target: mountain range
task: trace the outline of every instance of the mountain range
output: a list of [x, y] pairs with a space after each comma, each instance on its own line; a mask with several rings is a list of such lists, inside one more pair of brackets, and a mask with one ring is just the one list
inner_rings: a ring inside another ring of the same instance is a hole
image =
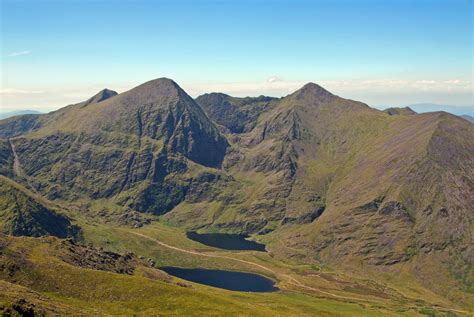
[[[47, 247], [57, 250], [59, 259], [64, 252], [81, 252], [76, 244], [97, 242], [97, 236], [91, 234], [92, 226], [99, 224], [111, 228], [146, 230], [158, 223], [188, 231], [240, 233], [265, 243], [272, 256], [294, 266], [294, 274], [305, 265], [323, 267], [365, 280], [372, 279], [379, 283], [418, 300], [442, 301], [441, 307], [455, 308], [462, 313], [472, 309], [474, 253], [472, 247], [474, 193], [474, 124], [444, 111], [418, 114], [409, 108], [395, 108], [379, 111], [361, 102], [342, 98], [311, 82], [286, 97], [276, 98], [266, 96], [239, 98], [220, 93], [209, 93], [193, 99], [172, 80], [160, 77], [120, 94], [106, 89], [86, 100], [47, 114], [29, 114], [0, 120], [0, 228], [7, 236], [3, 237], [5, 250], [26, 248], [34, 255], [25, 264], [35, 266], [34, 254]], [[47, 294], [52, 289], [38, 284], [33, 274], [24, 279], [5, 271], [13, 257], [8, 252], [0, 260], [5, 269], [1, 276], [13, 294], [17, 284], [32, 291]], [[136, 259], [106, 255], [149, 272], [147, 265]], [[47, 235], [70, 240], [43, 240], [19, 236], [41, 237]], [[107, 236], [107, 245], [116, 246], [118, 242]], [[123, 248], [118, 251], [137, 251]]]
[[0, 120], [15, 116], [23, 115], [28, 114], [40, 114], [41, 112], [34, 110], [20, 110], [16, 111], [12, 111], [0, 113]]
[[470, 105], [471, 106], [459, 106], [447, 105], [431, 103], [416, 103], [418, 104], [414, 104], [410, 105], [410, 109], [411, 108], [415, 111], [420, 113], [425, 112], [444, 111], [457, 115], [461, 116], [466, 115], [471, 115], [471, 117], [474, 113], [474, 106]]

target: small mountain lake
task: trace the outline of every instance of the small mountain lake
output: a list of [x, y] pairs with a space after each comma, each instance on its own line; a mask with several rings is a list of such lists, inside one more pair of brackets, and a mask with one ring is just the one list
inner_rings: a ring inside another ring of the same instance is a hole
[[162, 267], [159, 269], [171, 275], [185, 280], [219, 288], [235, 291], [250, 292], [271, 292], [279, 290], [274, 285], [272, 280], [258, 274], [232, 271], [206, 269], [202, 269], [171, 267]]
[[238, 234], [212, 233], [208, 233], [200, 234], [196, 232], [187, 232], [187, 237], [192, 240], [199, 242], [206, 245], [218, 248], [229, 250], [246, 250], [265, 251], [265, 246], [266, 245], [245, 239], [249, 236]]

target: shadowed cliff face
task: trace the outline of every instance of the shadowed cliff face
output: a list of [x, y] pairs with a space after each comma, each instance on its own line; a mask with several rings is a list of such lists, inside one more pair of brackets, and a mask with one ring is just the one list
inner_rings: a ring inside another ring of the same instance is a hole
[[220, 93], [203, 94], [196, 99], [196, 102], [202, 107], [213, 121], [225, 127], [232, 133], [242, 133], [251, 131], [256, 125], [258, 116], [263, 112], [269, 110], [277, 99], [275, 98], [263, 96], [252, 98], [253, 97], [239, 98], [233, 97]]

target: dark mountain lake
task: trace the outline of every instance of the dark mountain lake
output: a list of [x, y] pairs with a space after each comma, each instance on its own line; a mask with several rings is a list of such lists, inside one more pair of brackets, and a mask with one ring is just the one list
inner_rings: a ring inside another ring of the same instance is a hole
[[238, 234], [212, 233], [208, 233], [200, 234], [196, 232], [187, 232], [187, 237], [192, 240], [199, 242], [206, 245], [218, 248], [229, 250], [248, 250], [265, 251], [265, 245], [258, 243], [254, 241], [246, 240], [247, 236]]
[[215, 287], [234, 291], [251, 292], [271, 292], [279, 290], [274, 285], [272, 280], [258, 274], [232, 271], [205, 269], [197, 269], [173, 267], [161, 267], [160, 269], [171, 275], [186, 280], [198, 283]]

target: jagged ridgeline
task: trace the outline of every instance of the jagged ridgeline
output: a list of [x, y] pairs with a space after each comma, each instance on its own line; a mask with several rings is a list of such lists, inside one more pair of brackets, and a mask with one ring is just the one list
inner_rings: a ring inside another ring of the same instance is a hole
[[[36, 197], [65, 206], [75, 203], [70, 212], [87, 215], [98, 200], [102, 203], [99, 217], [107, 218], [112, 213], [140, 223], [141, 215], [162, 215], [163, 220], [190, 230], [218, 231], [263, 235], [273, 253], [286, 257], [294, 256], [304, 262], [316, 260], [340, 266], [370, 265], [374, 270], [396, 270], [408, 262], [411, 274], [436, 291], [446, 292], [435, 282], [439, 276], [447, 288], [472, 291], [472, 233], [474, 194], [474, 124], [444, 112], [417, 114], [409, 109], [392, 109], [382, 112], [356, 101], [344, 99], [311, 82], [285, 98], [257, 97], [238, 98], [218, 93], [205, 94], [194, 100], [170, 79], [157, 79], [120, 94], [106, 89], [84, 102], [68, 106], [49, 114], [19, 116], [0, 121], [0, 171], [9, 187], [13, 181], [23, 194], [2, 196], [3, 200], [23, 199], [33, 206]], [[422, 277], [435, 271], [439, 274], [428, 281]], [[18, 213], [17, 209], [9, 207], [9, 214]], [[39, 230], [42, 234], [56, 234], [47, 230]]]

